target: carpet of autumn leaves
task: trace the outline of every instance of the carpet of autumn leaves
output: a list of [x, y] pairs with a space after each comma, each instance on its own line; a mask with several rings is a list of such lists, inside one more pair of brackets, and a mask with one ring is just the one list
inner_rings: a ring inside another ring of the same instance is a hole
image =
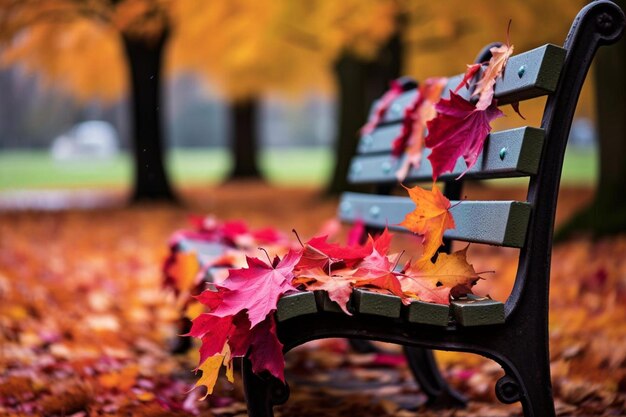
[[[313, 236], [334, 213], [336, 200], [317, 198], [317, 190], [274, 189], [260, 184], [240, 183], [209, 190], [190, 190], [188, 207], [151, 206], [56, 212], [8, 211], [0, 212], [0, 415], [96, 416], [246, 415], [239, 380], [233, 386], [219, 382], [214, 396], [201, 403], [202, 389], [190, 391], [196, 378], [192, 371], [198, 354], [171, 355], [168, 347], [175, 336], [178, 313], [172, 296], [161, 290], [161, 263], [167, 251], [167, 238], [173, 230], [187, 226], [187, 214], [212, 212], [222, 218], [242, 218], [255, 227], [271, 224], [287, 231], [295, 227], [302, 236]], [[551, 356], [557, 411], [561, 415], [624, 415], [626, 392], [626, 236], [593, 241], [582, 237], [559, 245], [554, 250], [551, 295]], [[389, 345], [379, 354], [355, 354], [342, 339], [313, 342], [287, 355], [287, 377], [292, 387], [291, 400], [276, 411], [285, 416], [359, 415], [412, 416], [425, 399], [411, 379], [399, 350]], [[447, 379], [473, 400], [467, 410], [421, 411], [420, 415], [495, 416], [520, 415], [521, 407], [497, 404], [492, 387], [502, 371], [498, 365], [477, 356], [444, 352], [439, 355]], [[468, 256], [478, 271], [496, 270], [478, 289], [504, 301], [510, 290], [517, 263], [516, 251], [472, 244]], [[571, 189], [562, 191], [558, 219], [563, 219], [592, 196], [589, 190]], [[519, 192], [475, 186], [466, 193], [471, 198], [524, 198]], [[397, 240], [400, 246], [412, 245], [411, 237]]]

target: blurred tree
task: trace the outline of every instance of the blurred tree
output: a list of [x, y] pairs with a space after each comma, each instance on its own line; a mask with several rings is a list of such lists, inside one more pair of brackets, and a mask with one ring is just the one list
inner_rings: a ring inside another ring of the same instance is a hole
[[[599, 177], [594, 200], [590, 205], [574, 215], [558, 232], [557, 237], [563, 239], [575, 233], [589, 233], [597, 237], [626, 232], [626, 164], [624, 160], [626, 152], [626, 82], [623, 77], [626, 72], [626, 39], [622, 38], [615, 46], [600, 49], [595, 60], [594, 71], [596, 106], [596, 115], [599, 143]], [[626, 0], [614, 0], [622, 9], [626, 11]]]
[[[79, 97], [99, 96], [105, 99], [116, 97], [126, 88], [119, 58], [123, 49], [129, 64], [135, 128], [136, 174], [134, 199], [172, 197], [163, 165], [159, 111], [159, 80], [164, 45], [170, 39], [172, 43], [172, 60], [178, 69], [188, 69], [206, 74], [233, 103], [233, 149], [236, 161], [233, 177], [258, 173], [255, 151], [256, 147], [255, 111], [260, 97], [269, 90], [279, 90], [294, 95], [308, 89], [333, 91], [331, 71], [339, 56], [349, 51], [359, 57], [374, 58], [380, 45], [386, 41], [394, 30], [397, 0], [353, 0], [341, 2], [318, 0], [308, 2], [233, 0], [207, 3], [203, 0], [39, 0], [0, 0], [3, 4], [1, 40], [12, 43], [3, 58], [5, 63], [24, 62], [31, 70], [43, 72], [49, 82], [67, 87]], [[122, 47], [116, 36], [121, 33]]]
[[351, 52], [345, 52], [338, 60], [335, 66], [336, 75], [338, 83], [338, 125], [335, 146], [336, 163], [331, 179], [326, 190], [327, 194], [336, 195], [348, 189], [349, 185], [347, 179], [350, 160], [355, 152], [359, 140], [358, 131], [368, 116], [369, 110], [372, 102], [383, 94], [389, 86], [389, 81], [399, 77], [401, 73], [403, 53], [400, 32], [397, 32], [381, 49], [377, 60], [367, 60], [358, 56]]
[[[3, 58], [5, 62], [25, 61], [32, 70], [41, 70], [56, 84], [65, 85], [82, 97], [99, 95], [105, 99], [118, 96], [127, 87], [120, 59], [126, 53], [130, 68], [135, 115], [136, 189], [146, 189], [148, 196], [172, 196], [163, 167], [158, 98], [163, 51], [167, 42], [171, 61], [176, 69], [200, 72], [232, 102], [234, 137], [242, 140], [233, 142], [236, 163], [233, 175], [257, 173], [255, 112], [259, 99], [268, 91], [279, 91], [292, 96], [312, 89], [338, 93], [340, 106], [337, 139], [337, 168], [328, 190], [335, 192], [343, 189], [348, 160], [355, 147], [358, 127], [364, 123], [367, 109], [374, 97], [380, 95], [390, 79], [399, 75], [402, 60], [406, 63], [402, 71], [420, 79], [435, 75], [447, 75], [460, 72], [482, 45], [497, 39], [504, 40], [506, 24], [511, 16], [514, 21], [511, 37], [519, 52], [547, 41], [561, 43], [570, 21], [580, 6], [577, 1], [560, 0], [548, 3], [538, 0], [504, 4], [495, 0], [475, 1], [470, 8], [464, 0], [440, 2], [399, 0], [288, 1], [227, 0], [209, 2], [202, 0], [0, 0], [2, 19], [0, 39], [11, 43]], [[158, 184], [154, 191], [140, 184]], [[143, 198], [143, 192], [136, 191], [136, 198]]]
[[[395, 30], [395, 21], [399, 2], [394, 0], [348, 0], [340, 2], [317, 0], [304, 2], [284, 1], [261, 2], [248, 0], [235, 0], [212, 3], [208, 11], [203, 0], [189, 0], [177, 2], [177, 20], [185, 23], [179, 30], [175, 41], [182, 47], [174, 49], [176, 62], [195, 70], [204, 71], [233, 103], [233, 153], [235, 162], [231, 178], [256, 176], [259, 172], [256, 154], [257, 144], [256, 113], [260, 97], [268, 91], [277, 90], [291, 96], [312, 89], [330, 92], [335, 89], [332, 71], [341, 62], [351, 59], [366, 67], [377, 55], [378, 51]], [[341, 149], [354, 149], [345, 140], [354, 145], [358, 128], [364, 119], [368, 101], [383, 92], [389, 79], [395, 74], [379, 76], [378, 88], [368, 88], [369, 82], [356, 84], [350, 75], [340, 76], [336, 87], [341, 97], [338, 143]], [[351, 152], [341, 150], [338, 168], [342, 169], [346, 164], [344, 160]], [[202, 54], [187, 46], [202, 45]], [[374, 94], [363, 95], [366, 90], [375, 90]], [[381, 73], [368, 67], [367, 73]], [[350, 88], [345, 88], [344, 82], [349, 82]]]
[[8, 46], [2, 57], [3, 63], [23, 62], [31, 71], [43, 71], [49, 83], [59, 82], [81, 98], [99, 96], [105, 99], [117, 98], [126, 86], [120, 56], [123, 50], [129, 66], [129, 74], [133, 128], [132, 153], [134, 160], [134, 179], [132, 201], [153, 200], [174, 200], [174, 195], [166, 175], [163, 157], [163, 144], [160, 114], [160, 80], [163, 53], [170, 31], [170, 19], [168, 15], [168, 2], [164, 0], [3, 0], [0, 4], [0, 42]]

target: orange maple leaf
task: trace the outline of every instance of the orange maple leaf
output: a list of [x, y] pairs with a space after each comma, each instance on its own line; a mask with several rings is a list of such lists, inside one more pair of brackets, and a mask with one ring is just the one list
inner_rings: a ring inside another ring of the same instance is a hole
[[188, 300], [189, 295], [197, 283], [197, 281], [201, 268], [196, 251], [180, 251], [175, 254], [174, 262], [168, 267], [166, 273], [173, 278], [176, 288], [179, 292], [177, 302], [181, 309]]
[[460, 291], [471, 292], [470, 289], [481, 277], [467, 261], [467, 252], [468, 246], [452, 254], [440, 253], [434, 263], [428, 259], [424, 259], [406, 267], [400, 278], [402, 289], [404, 296], [430, 302], [449, 304], [450, 291], [455, 288]]
[[422, 236], [423, 252], [419, 261], [432, 258], [442, 244], [444, 231], [455, 227], [453, 216], [449, 211], [450, 207], [450, 201], [441, 193], [434, 183], [431, 191], [426, 190], [418, 186], [411, 188], [406, 188], [410, 197], [416, 205], [415, 210], [407, 214], [404, 220], [400, 225], [417, 234]]

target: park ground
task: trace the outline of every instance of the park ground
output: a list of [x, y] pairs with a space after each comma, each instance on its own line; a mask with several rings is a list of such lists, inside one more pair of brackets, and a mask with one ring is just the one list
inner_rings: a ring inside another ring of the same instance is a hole
[[[192, 390], [197, 354], [171, 355], [168, 349], [176, 331], [173, 325], [178, 313], [172, 296], [161, 289], [161, 264], [167, 252], [167, 238], [174, 230], [185, 227], [190, 213], [212, 213], [224, 219], [244, 219], [253, 226], [273, 225], [286, 231], [296, 228], [301, 236], [311, 237], [335, 214], [336, 199], [320, 197], [319, 187], [271, 186], [256, 182], [236, 182], [220, 186], [185, 188], [182, 193], [186, 206], [151, 205], [124, 207], [122, 193], [114, 190], [108, 193], [112, 207], [86, 210], [7, 210], [0, 212], [0, 416], [44, 415], [57, 416], [185, 416], [190, 415], [245, 416], [240, 380], [233, 385], [220, 381], [215, 395], [201, 402], [203, 388]], [[626, 342], [626, 236], [591, 240], [582, 236], [555, 246], [552, 264], [550, 339], [554, 391], [558, 415], [568, 416], [623, 415], [626, 404]], [[286, 355], [292, 395], [287, 404], [276, 409], [283, 416], [413, 416], [425, 399], [410, 378], [405, 362], [392, 346], [384, 354], [355, 354], [342, 339], [312, 343]], [[439, 353], [445, 377], [472, 400], [467, 410], [419, 411], [427, 416], [515, 416], [521, 413], [519, 405], [501, 406], [495, 398], [493, 386], [502, 373], [499, 365], [471, 354]], [[493, 297], [504, 301], [511, 287], [516, 267], [516, 251], [472, 244], [468, 259], [481, 271], [495, 270], [483, 283]], [[566, 186], [561, 193], [557, 222], [561, 222], [593, 197], [591, 188]], [[521, 188], [477, 186], [467, 189], [467, 198], [508, 199], [525, 197]], [[410, 237], [395, 242], [398, 247], [411, 246]]]
[[[57, 161], [52, 159], [49, 152], [44, 150], [15, 150], [0, 152], [0, 192], [10, 190], [92, 187], [119, 187], [129, 183], [132, 174], [130, 157], [123, 152], [112, 158], [101, 160], [91, 158], [83, 160]], [[329, 179], [334, 164], [332, 149], [317, 147], [315, 148], [276, 148], [261, 151], [259, 165], [266, 177], [274, 184], [296, 186], [323, 186]], [[200, 186], [218, 182], [228, 174], [230, 168], [229, 151], [223, 148], [174, 148], [167, 153], [168, 171], [174, 183], [187, 186], [191, 184]], [[597, 167], [596, 153], [594, 149], [573, 147], [567, 151], [564, 164], [563, 179], [566, 184], [590, 185], [594, 183]]]

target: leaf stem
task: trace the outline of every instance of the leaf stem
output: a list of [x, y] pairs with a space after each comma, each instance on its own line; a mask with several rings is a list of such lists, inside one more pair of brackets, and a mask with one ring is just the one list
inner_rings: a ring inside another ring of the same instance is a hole
[[273, 264], [269, 255], [269, 254], [265, 248], [259, 247], [257, 248], [262, 251], [263, 251], [266, 255], [268, 259], [269, 265], [273, 267]]
[[295, 235], [298, 241], [303, 248], [304, 248], [304, 245], [299, 236], [299, 235], [295, 229], [296, 228], [292, 229], [292, 231]]

